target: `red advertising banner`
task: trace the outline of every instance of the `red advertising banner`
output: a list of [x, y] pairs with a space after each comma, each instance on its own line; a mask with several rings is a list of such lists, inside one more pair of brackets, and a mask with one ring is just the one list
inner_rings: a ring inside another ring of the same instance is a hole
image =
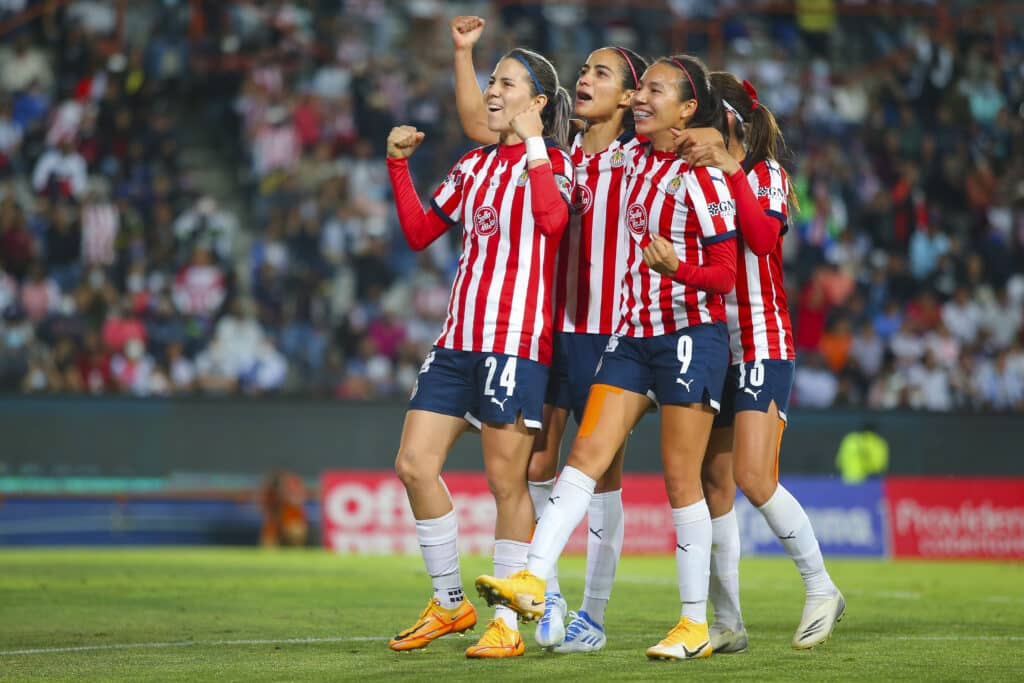
[[951, 479], [902, 477], [890, 477], [884, 481], [884, 495], [887, 502], [892, 543], [891, 548], [893, 557], [1024, 559], [1024, 479], [962, 478]]
[[[414, 521], [403, 486], [395, 474], [389, 471], [366, 471], [347, 470], [324, 472], [321, 476], [321, 505], [323, 544], [338, 553], [376, 554], [419, 553]], [[675, 545], [672, 517], [661, 476], [633, 474], [623, 477], [623, 499], [625, 514], [624, 554], [661, 554], [673, 552]], [[453, 498], [459, 525], [459, 544], [461, 552], [488, 555], [492, 553], [495, 507], [483, 474], [475, 472], [448, 472], [442, 476]], [[566, 552], [585, 553], [588, 532], [585, 518], [571, 538]]]

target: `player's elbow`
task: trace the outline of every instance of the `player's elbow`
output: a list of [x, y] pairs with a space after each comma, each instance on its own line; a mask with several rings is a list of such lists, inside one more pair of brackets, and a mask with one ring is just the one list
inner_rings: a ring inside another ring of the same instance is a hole
[[760, 238], [746, 242], [748, 247], [756, 256], [765, 256], [769, 254], [774, 250], [775, 244], [775, 240], [771, 240]]

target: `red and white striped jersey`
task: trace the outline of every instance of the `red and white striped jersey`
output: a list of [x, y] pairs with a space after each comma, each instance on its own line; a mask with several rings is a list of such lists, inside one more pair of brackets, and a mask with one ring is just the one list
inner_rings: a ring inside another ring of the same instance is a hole
[[82, 237], [81, 242], [83, 263], [87, 266], [98, 265], [106, 266], [114, 264], [115, 258], [115, 244], [120, 225], [120, 213], [113, 203], [89, 203], [84, 205], [81, 212]]
[[577, 134], [570, 152], [575, 174], [575, 184], [569, 224], [564, 234], [558, 254], [555, 291], [555, 329], [559, 332], [609, 334], [615, 332], [619, 319], [620, 290], [626, 267], [626, 252], [631, 247], [619, 221], [626, 182], [626, 170], [641, 145], [634, 132], [625, 132], [604, 150], [594, 155], [585, 154], [582, 147], [582, 133]]
[[[552, 353], [552, 286], [559, 239], [547, 238], [534, 224], [524, 143], [518, 145], [492, 145], [470, 151], [456, 164], [433, 196], [432, 208], [451, 225], [461, 221], [464, 227], [462, 248], [444, 327], [435, 345], [456, 350], [502, 353], [550, 364]], [[567, 203], [572, 195], [571, 161], [565, 152], [549, 143], [548, 152], [559, 191]]]
[[735, 237], [735, 203], [722, 172], [715, 168], [691, 168], [673, 152], [660, 152], [646, 146], [629, 173], [624, 220], [631, 237], [632, 247], [627, 255], [628, 267], [622, 298], [622, 317], [618, 332], [627, 336], [650, 337], [669, 334], [686, 327], [725, 320], [724, 297], [678, 283], [649, 269], [643, 261], [642, 249], [653, 235], [659, 235], [672, 243], [680, 260], [699, 267], [707, 262], [704, 246]]
[[789, 184], [785, 170], [775, 160], [767, 159], [756, 164], [747, 174], [748, 181], [763, 210], [783, 222], [783, 227], [775, 247], [769, 254], [760, 257], [744, 245], [741, 233], [739, 242], [736, 287], [725, 299], [730, 338], [732, 363], [769, 359], [778, 360], [795, 360], [795, 351], [783, 274], [782, 257], [782, 237], [787, 229]]

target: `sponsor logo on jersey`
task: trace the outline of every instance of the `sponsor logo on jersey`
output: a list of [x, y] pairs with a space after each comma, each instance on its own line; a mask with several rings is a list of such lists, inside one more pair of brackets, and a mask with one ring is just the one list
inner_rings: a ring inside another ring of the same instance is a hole
[[499, 226], [498, 216], [496, 210], [491, 206], [484, 205], [476, 209], [473, 218], [474, 227], [478, 235], [482, 237], [490, 236], [498, 232]]
[[760, 186], [757, 191], [757, 196], [760, 197], [771, 197], [770, 198], [782, 201], [788, 197], [782, 188], [774, 186]]
[[721, 215], [726, 216], [731, 215], [735, 213], [735, 201], [730, 199], [719, 202], [712, 202], [707, 204], [708, 211], [711, 216]]
[[593, 194], [591, 189], [585, 184], [578, 184], [575, 189], [572, 205], [572, 210], [578, 214], [583, 214], [590, 210], [593, 202]]
[[636, 236], [642, 236], [648, 231], [648, 216], [645, 208], [642, 204], [634, 203], [627, 208], [626, 219], [628, 229]]

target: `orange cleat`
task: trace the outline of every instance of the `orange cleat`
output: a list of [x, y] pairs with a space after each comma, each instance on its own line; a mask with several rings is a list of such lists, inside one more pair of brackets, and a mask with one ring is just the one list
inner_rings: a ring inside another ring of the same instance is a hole
[[489, 605], [506, 605], [519, 614], [524, 621], [530, 621], [543, 616], [545, 603], [545, 582], [525, 569], [504, 578], [499, 578], [487, 575], [482, 575], [476, 579], [475, 584], [479, 595], [485, 599]]
[[459, 606], [453, 609], [442, 608], [437, 598], [432, 598], [414, 625], [408, 629], [396, 635], [389, 643], [389, 648], [395, 651], [406, 651], [425, 647], [438, 638], [451, 633], [459, 634], [474, 627], [477, 621], [476, 610], [468, 600], [464, 600]]
[[523, 656], [525, 649], [523, 641], [519, 632], [508, 627], [502, 619], [496, 617], [490, 621], [486, 630], [478, 642], [466, 649], [466, 658], [501, 658]]

